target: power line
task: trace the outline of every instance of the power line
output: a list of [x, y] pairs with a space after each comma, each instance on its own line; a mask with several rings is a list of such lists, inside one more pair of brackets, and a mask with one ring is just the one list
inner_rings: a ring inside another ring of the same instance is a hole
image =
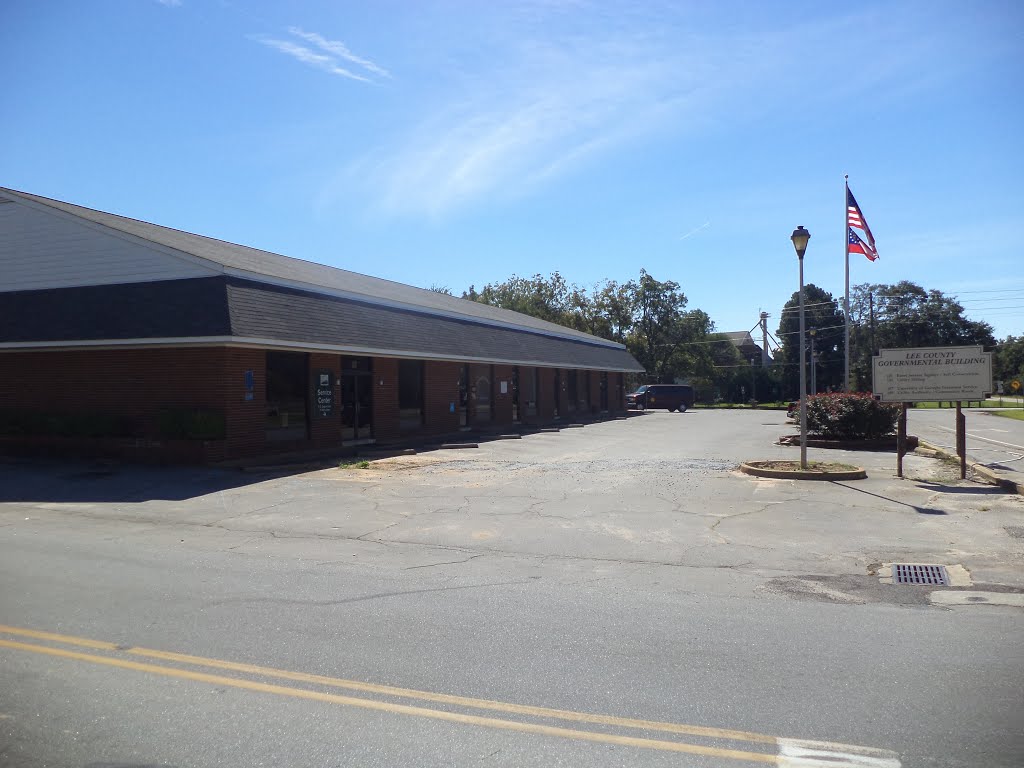
[[1015, 291], [1024, 292], [1024, 288], [1005, 288], [1003, 289], [977, 290], [969, 291], [961, 291], [955, 292], [959, 294], [994, 293], [998, 293]]

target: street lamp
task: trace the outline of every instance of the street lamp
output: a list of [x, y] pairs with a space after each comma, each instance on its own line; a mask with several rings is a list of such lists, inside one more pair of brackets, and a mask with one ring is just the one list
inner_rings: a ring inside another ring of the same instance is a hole
[[791, 238], [798, 257], [799, 265], [799, 302], [800, 364], [800, 416], [801, 454], [800, 463], [801, 469], [807, 470], [806, 396], [805, 322], [804, 293], [804, 281], [803, 260], [810, 234], [801, 224], [792, 234]]

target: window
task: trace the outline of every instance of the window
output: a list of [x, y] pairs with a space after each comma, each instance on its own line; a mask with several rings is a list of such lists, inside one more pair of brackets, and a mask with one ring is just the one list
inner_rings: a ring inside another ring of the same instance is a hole
[[420, 429], [423, 424], [423, 374], [424, 366], [423, 361], [411, 360], [400, 360], [399, 365], [398, 380], [400, 419], [400, 430], [405, 431], [412, 431]]
[[267, 440], [305, 440], [308, 435], [307, 425], [308, 417], [307, 412], [308, 354], [302, 353], [267, 351], [266, 356], [266, 403], [265, 430]]

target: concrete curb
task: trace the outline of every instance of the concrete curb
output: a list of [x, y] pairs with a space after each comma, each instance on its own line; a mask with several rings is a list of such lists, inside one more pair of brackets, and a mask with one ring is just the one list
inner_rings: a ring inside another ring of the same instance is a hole
[[868, 473], [862, 468], [849, 471], [825, 472], [812, 472], [801, 470], [786, 470], [765, 468], [756, 466], [756, 463], [741, 463], [740, 471], [747, 474], [760, 477], [782, 479], [810, 480], [821, 481], [832, 481], [866, 479]]
[[[1020, 495], [1024, 495], [1024, 483], [1019, 483], [1012, 479], [1003, 476], [996, 471], [984, 465], [968, 460], [967, 467], [987, 483], [1002, 488], [1006, 491]], [[944, 449], [919, 439], [919, 447], [932, 452], [939, 457], [959, 462], [959, 455], [947, 453]]]

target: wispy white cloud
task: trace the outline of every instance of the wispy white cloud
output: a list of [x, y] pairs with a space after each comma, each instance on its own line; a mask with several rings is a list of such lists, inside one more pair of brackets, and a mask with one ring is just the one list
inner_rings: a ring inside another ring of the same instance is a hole
[[178, 7], [182, 5], [182, 0], [157, 0], [158, 3], [167, 7]]
[[709, 220], [703, 224], [691, 230], [679, 238], [680, 241], [686, 240], [711, 226], [711, 221]]
[[341, 41], [328, 40], [314, 32], [307, 32], [297, 27], [289, 27], [289, 33], [318, 47], [332, 56], [357, 65], [376, 75], [388, 78], [392, 77], [389, 72], [372, 61], [356, 55]]
[[[375, 202], [380, 213], [438, 217], [482, 201], [500, 201], [522, 197], [615, 152], [656, 140], [687, 141], [761, 120], [768, 114], [780, 121], [793, 94], [828, 79], [830, 87], [812, 89], [835, 103], [813, 105], [838, 109], [863, 92], [862, 78], [837, 79], [836, 68], [845, 71], [843, 52], [834, 50], [863, 19], [833, 16], [767, 35], [759, 26], [742, 33], [692, 31], [684, 19], [667, 22], [661, 12], [631, 14], [627, 21], [598, 15], [592, 23], [579, 22], [579, 13], [564, 15], [562, 29], [553, 29], [543, 3], [534, 3], [528, 16], [529, 29], [500, 27], [504, 18], [477, 32], [474, 46], [443, 49], [444, 39], [432, 41], [442, 52], [435, 62], [420, 62], [436, 81], [407, 96], [407, 113], [378, 143], [336, 174], [324, 187], [317, 203], [329, 209], [354, 194]], [[343, 56], [300, 29], [290, 31], [322, 50]], [[894, 61], [881, 53], [871, 71], [884, 72]], [[795, 51], [791, 36], [810, 42]], [[814, 60], [828, 62], [818, 69], [807, 64]], [[680, 179], [685, 184], [686, 169], [680, 168]]]
[[330, 56], [318, 53], [311, 49], [297, 44], [290, 41], [255, 35], [252, 39], [264, 45], [287, 55], [300, 62], [322, 70], [331, 74], [363, 82], [371, 82], [370, 79], [338, 65], [337, 60]]
[[[671, 83], [670, 73], [659, 62], [623, 60], [611, 47], [598, 47], [585, 54], [577, 49], [571, 53], [547, 46], [537, 46], [523, 52], [522, 65], [499, 72], [491, 69], [461, 78], [459, 99], [439, 104], [393, 141], [366, 154], [336, 181], [338, 189], [351, 186], [352, 177], [369, 184], [381, 208], [387, 213], [440, 215], [485, 196], [496, 195], [515, 198], [586, 163], [589, 159], [633, 137], [649, 135], [675, 111], [664, 109], [679, 89], [691, 87], [687, 81]], [[325, 198], [335, 197], [329, 189]]]

